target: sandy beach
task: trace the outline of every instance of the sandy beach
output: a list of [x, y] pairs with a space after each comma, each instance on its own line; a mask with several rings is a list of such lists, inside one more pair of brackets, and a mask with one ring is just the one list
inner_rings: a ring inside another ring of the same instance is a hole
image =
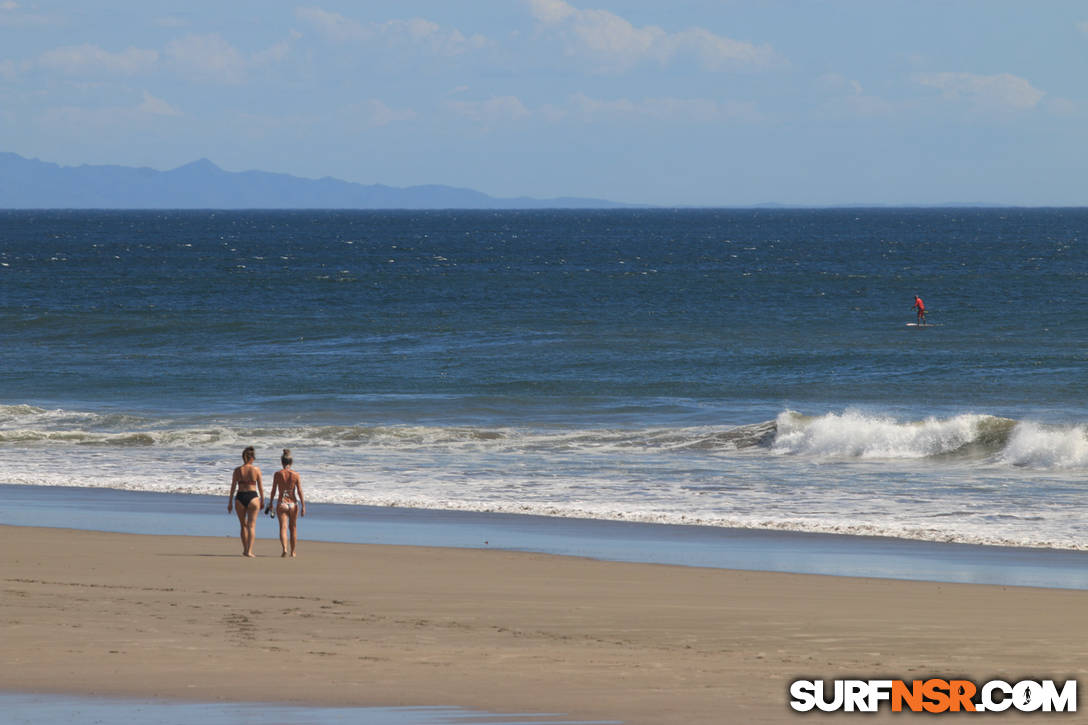
[[303, 542], [298, 560], [280, 560], [276, 543], [259, 540], [257, 560], [239, 557], [237, 541], [229, 538], [150, 536], [0, 526], [4, 551], [2, 611], [5, 655], [0, 662], [0, 689], [12, 691], [369, 706], [449, 705], [498, 712], [552, 712], [579, 718], [651, 724], [794, 721], [786, 691], [792, 679], [851, 677], [1077, 678], [1088, 672], [1088, 625], [1083, 618], [1088, 592], [737, 571], [611, 562], [516, 552]]

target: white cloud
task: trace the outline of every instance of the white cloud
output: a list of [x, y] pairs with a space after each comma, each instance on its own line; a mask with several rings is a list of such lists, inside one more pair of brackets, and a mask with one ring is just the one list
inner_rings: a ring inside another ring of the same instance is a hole
[[26, 70], [36, 67], [69, 76], [132, 75], [150, 73], [166, 66], [181, 75], [196, 80], [209, 80], [219, 83], [235, 84], [243, 81], [249, 69], [281, 61], [289, 55], [292, 41], [300, 36], [293, 32], [290, 38], [253, 54], [247, 55], [239, 51], [219, 35], [189, 35], [170, 41], [162, 52], [151, 49], [130, 48], [119, 52], [112, 52], [91, 44], [61, 47], [45, 52], [32, 62], [24, 61], [18, 69], [10, 60], [0, 65], [0, 77], [13, 78], [17, 70]]
[[413, 19], [406, 21], [390, 21], [381, 25], [383, 35], [390, 38], [406, 36], [414, 43], [424, 45], [437, 55], [446, 56], [458, 55], [468, 51], [483, 48], [488, 44], [484, 36], [477, 34], [467, 37], [456, 28], [447, 30], [432, 22], [420, 19]]
[[293, 32], [289, 38], [262, 50], [248, 54], [237, 49], [217, 34], [205, 35], [189, 35], [171, 41], [166, 47], [164, 53], [177, 72], [196, 81], [209, 81], [228, 84], [236, 84], [244, 82], [248, 72], [256, 67], [285, 60], [292, 49], [292, 42], [300, 36]]
[[605, 120], [610, 121], [625, 118], [699, 124], [733, 121], [757, 121], [763, 118], [754, 103], [729, 101], [725, 102], [702, 98], [652, 97], [636, 100], [626, 98], [600, 99], [579, 93], [572, 96], [562, 105], [546, 104], [530, 109], [516, 96], [499, 96], [481, 101], [448, 100], [443, 105], [449, 112], [489, 127], [502, 122], [514, 122], [533, 118], [553, 123], [574, 119], [589, 123]]
[[411, 109], [394, 109], [377, 99], [371, 99], [352, 107], [348, 114], [360, 118], [363, 124], [369, 127], [378, 127], [397, 122], [414, 120], [417, 116], [416, 112]]
[[784, 62], [769, 45], [760, 46], [719, 35], [703, 28], [694, 28], [672, 33], [655, 26], [637, 27], [624, 18], [605, 10], [579, 10], [563, 0], [528, 0], [532, 15], [541, 24], [560, 33], [566, 40], [568, 54], [587, 57], [597, 65], [598, 70], [618, 72], [647, 61], [664, 65], [682, 57], [693, 57], [707, 70], [778, 65]]
[[164, 100], [153, 96], [146, 91], [143, 91], [143, 100], [137, 107], [138, 112], [146, 114], [164, 116], [177, 116], [181, 115], [180, 111]]
[[428, 20], [417, 18], [405, 20], [392, 20], [381, 23], [363, 23], [317, 7], [298, 7], [295, 16], [313, 27], [332, 41], [345, 44], [375, 45], [382, 42], [388, 46], [405, 46], [422, 48], [440, 56], [455, 56], [487, 45], [487, 39], [481, 35], [466, 36], [458, 29], [448, 29]]
[[545, 23], [552, 24], [560, 23], [568, 20], [577, 15], [578, 11], [563, 0], [530, 0], [531, 11], [538, 20]]
[[702, 98], [653, 97], [636, 100], [624, 98], [608, 100], [595, 99], [583, 94], [577, 94], [570, 99], [573, 112], [585, 120], [592, 121], [600, 117], [623, 116], [692, 123], [712, 123], [728, 121], [759, 121], [762, 117], [754, 103], [733, 101], [725, 102]]
[[570, 117], [570, 111], [566, 108], [560, 107], [553, 104], [544, 104], [533, 111], [532, 116], [540, 118], [549, 123], [557, 123]]
[[58, 22], [56, 18], [46, 15], [21, 11], [22, 6], [13, 0], [3, 0], [0, 4], [0, 27], [23, 27], [49, 25]]
[[514, 96], [498, 96], [482, 101], [446, 101], [444, 106], [455, 114], [489, 126], [497, 122], [522, 120], [530, 116], [530, 112], [525, 106], [520, 99]]
[[981, 109], [1002, 110], [1026, 110], [1036, 107], [1044, 96], [1045, 92], [1035, 88], [1026, 79], [1009, 74], [983, 75], [964, 73], [943, 72], [913, 74], [912, 79], [920, 85], [940, 90], [944, 98], [954, 101], [965, 101]]
[[134, 105], [89, 107], [79, 106], [64, 106], [48, 109], [41, 119], [43, 124], [56, 130], [84, 135], [90, 130], [117, 130], [129, 127], [144, 127], [165, 117], [173, 117], [182, 115], [178, 110], [165, 101], [155, 97], [144, 91], [140, 102]]
[[820, 76], [815, 83], [816, 90], [828, 97], [824, 106], [825, 111], [833, 115], [868, 116], [879, 116], [892, 114], [897, 111], [896, 104], [877, 96], [866, 94], [861, 83], [855, 79], [851, 79], [837, 73], [830, 73]]
[[130, 48], [117, 53], [110, 52], [96, 45], [84, 44], [85, 45], [60, 47], [43, 53], [37, 60], [38, 66], [70, 75], [90, 75], [104, 73], [109, 74], [134, 75], [153, 71], [159, 59], [159, 54], [153, 50]]
[[344, 43], [356, 41], [368, 41], [372, 39], [373, 35], [369, 29], [361, 23], [349, 19], [337, 13], [330, 12], [316, 7], [298, 7], [296, 11], [296, 17], [308, 23], [333, 41]]
[[695, 28], [668, 35], [664, 46], [671, 51], [668, 56], [692, 53], [706, 69], [715, 70], [739, 66], [758, 67], [762, 66], [779, 65], [784, 62], [769, 45], [759, 46], [717, 35], [701, 28]]
[[629, 99], [602, 100], [589, 97], [582, 94], [576, 94], [572, 99], [572, 105], [575, 111], [588, 118], [599, 115], [626, 114], [634, 114], [638, 112], [635, 102]]
[[817, 89], [823, 91], [834, 94], [848, 94], [858, 96], [863, 95], [863, 89], [860, 83], [856, 80], [850, 79], [838, 73], [827, 73], [818, 77], [815, 83]]
[[231, 84], [242, 82], [245, 76], [248, 61], [244, 55], [217, 34], [201, 35], [190, 35], [172, 41], [166, 46], [165, 53], [177, 71], [196, 80], [211, 80]]
[[272, 63], [280, 62], [286, 59], [290, 53], [294, 41], [302, 36], [296, 31], [291, 31], [290, 35], [288, 39], [275, 44], [263, 50], [252, 54], [251, 59], [251, 65], [255, 66], [259, 66]]

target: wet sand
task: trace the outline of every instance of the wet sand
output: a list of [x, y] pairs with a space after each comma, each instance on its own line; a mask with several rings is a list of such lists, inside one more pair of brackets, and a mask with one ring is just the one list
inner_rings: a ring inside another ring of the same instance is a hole
[[[514, 550], [618, 561], [695, 566], [725, 569], [1076, 589], [1088, 589], [1088, 551], [1077, 551], [997, 546], [835, 534], [599, 520], [500, 513], [312, 503], [300, 525], [302, 539], [332, 542]], [[0, 498], [4, 503], [4, 524], [140, 534], [203, 536], [237, 536], [237, 519], [225, 511], [225, 496], [185, 495], [79, 487], [48, 487], [0, 484]], [[278, 523], [262, 516], [257, 525], [257, 538], [278, 541]]]
[[241, 558], [237, 538], [152, 536], [4, 526], [0, 605], [4, 636], [0, 690], [344, 706], [449, 706], [494, 712], [564, 713], [574, 718], [650, 724], [797, 721], [788, 707], [787, 684], [796, 678], [957, 676], [969, 679], [1082, 678], [1088, 670], [1088, 592], [1081, 591], [738, 571], [602, 561], [509, 551], [301, 542], [299, 559], [279, 559], [277, 543], [259, 540], [256, 559]]

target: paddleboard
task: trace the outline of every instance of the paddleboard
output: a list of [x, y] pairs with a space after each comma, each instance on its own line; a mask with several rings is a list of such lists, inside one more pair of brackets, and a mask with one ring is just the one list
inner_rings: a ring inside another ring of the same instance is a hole
[[911, 327], [930, 327], [939, 326], [939, 323], [928, 323], [924, 324], [914, 323], [906, 323], [906, 326]]

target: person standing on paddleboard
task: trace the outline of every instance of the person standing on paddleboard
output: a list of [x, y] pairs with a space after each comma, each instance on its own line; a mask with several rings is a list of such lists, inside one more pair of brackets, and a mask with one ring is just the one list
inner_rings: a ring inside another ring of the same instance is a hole
[[922, 299], [917, 295], [915, 295], [913, 308], [917, 311], [917, 321], [919, 325], [926, 325], [926, 320], [925, 305]]

